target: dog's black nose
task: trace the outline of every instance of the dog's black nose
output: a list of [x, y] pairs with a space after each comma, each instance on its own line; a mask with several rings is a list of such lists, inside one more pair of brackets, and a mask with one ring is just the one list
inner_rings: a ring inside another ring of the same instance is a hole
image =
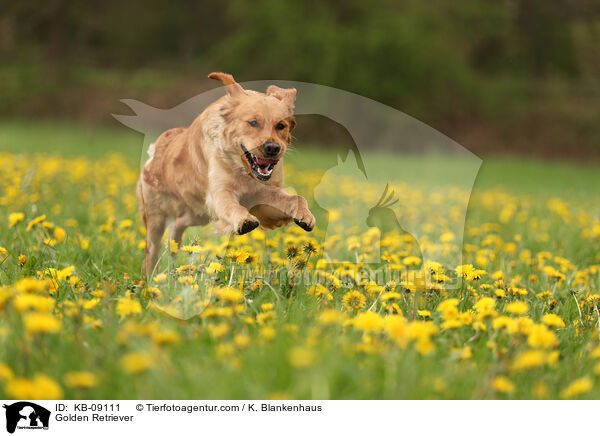
[[262, 147], [266, 156], [270, 156], [270, 157], [278, 155], [281, 149], [281, 147], [278, 143], [272, 142], [265, 142]]

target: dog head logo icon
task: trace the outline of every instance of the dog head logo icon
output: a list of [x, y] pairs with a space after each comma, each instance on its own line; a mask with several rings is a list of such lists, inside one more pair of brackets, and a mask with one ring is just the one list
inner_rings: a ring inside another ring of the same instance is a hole
[[51, 412], [45, 408], [34, 403], [25, 401], [21, 401], [8, 405], [4, 405], [6, 416], [6, 429], [10, 434], [14, 433], [16, 429], [48, 429]]

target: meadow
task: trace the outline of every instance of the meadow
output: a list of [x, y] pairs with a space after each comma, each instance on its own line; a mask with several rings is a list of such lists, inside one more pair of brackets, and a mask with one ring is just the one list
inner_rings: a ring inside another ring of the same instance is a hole
[[[324, 184], [324, 174], [336, 161], [338, 150], [298, 143], [286, 163], [287, 183], [307, 198], [318, 220], [314, 233], [306, 233], [294, 225], [272, 232], [255, 231], [243, 236], [214, 236], [207, 228], [187, 232], [180, 247], [164, 236], [165, 251], [157, 270], [149, 281], [141, 272], [145, 236], [137, 211], [135, 184], [138, 176], [142, 137], [126, 130], [55, 123], [2, 122], [0, 134], [0, 395], [17, 399], [134, 399], [138, 398], [205, 399], [505, 399], [600, 398], [600, 169], [598, 164], [555, 163], [507, 157], [484, 159], [472, 193], [452, 186], [436, 186], [431, 192], [405, 182], [418, 175], [418, 156], [399, 163], [396, 157], [378, 153], [373, 159], [387, 175], [404, 164], [403, 181], [389, 184], [403, 209], [397, 211], [418, 221], [421, 234], [417, 239], [399, 228], [379, 233], [376, 227], [361, 230], [349, 224], [351, 217], [377, 203], [382, 190], [346, 175], [334, 175]], [[326, 210], [315, 203], [313, 194], [319, 185], [323, 196], [340, 205]], [[462, 170], [461, 162], [436, 157], [430, 164]], [[381, 262], [373, 265], [365, 260], [380, 240]], [[463, 241], [455, 230], [464, 225]]]

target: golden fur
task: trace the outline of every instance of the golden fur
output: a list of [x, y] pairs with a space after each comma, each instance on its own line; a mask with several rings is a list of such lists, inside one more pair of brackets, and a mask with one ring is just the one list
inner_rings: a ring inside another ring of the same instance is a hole
[[[258, 227], [272, 229], [289, 223], [292, 219], [307, 232], [312, 230], [316, 222], [303, 197], [286, 193], [283, 189], [283, 156], [291, 140], [291, 132], [295, 125], [293, 114], [296, 90], [270, 86], [266, 93], [244, 90], [229, 74], [213, 73], [208, 77], [221, 81], [226, 87], [227, 95], [214, 102], [201, 113], [189, 127], [165, 131], [149, 149], [150, 157], [142, 169], [137, 186], [140, 214], [147, 229], [146, 254], [143, 270], [151, 275], [159, 256], [162, 236], [168, 220], [174, 219], [170, 237], [180, 245], [186, 227], [211, 223], [218, 231], [239, 234], [244, 234]], [[267, 157], [268, 143], [276, 146]], [[271, 153], [281, 147], [276, 156]]]

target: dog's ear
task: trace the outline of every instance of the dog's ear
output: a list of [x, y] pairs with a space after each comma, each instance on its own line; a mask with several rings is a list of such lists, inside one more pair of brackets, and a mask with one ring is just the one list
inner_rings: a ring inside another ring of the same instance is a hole
[[238, 97], [246, 95], [244, 90], [234, 79], [232, 75], [224, 73], [218, 72], [214, 72], [210, 74], [209, 73], [208, 78], [221, 81], [226, 87], [226, 90], [229, 96], [234, 97]]
[[267, 88], [267, 95], [272, 96], [282, 101], [286, 104], [292, 109], [294, 108], [294, 104], [296, 99], [296, 94], [297, 92], [295, 88], [286, 89], [273, 85], [272, 85]]

